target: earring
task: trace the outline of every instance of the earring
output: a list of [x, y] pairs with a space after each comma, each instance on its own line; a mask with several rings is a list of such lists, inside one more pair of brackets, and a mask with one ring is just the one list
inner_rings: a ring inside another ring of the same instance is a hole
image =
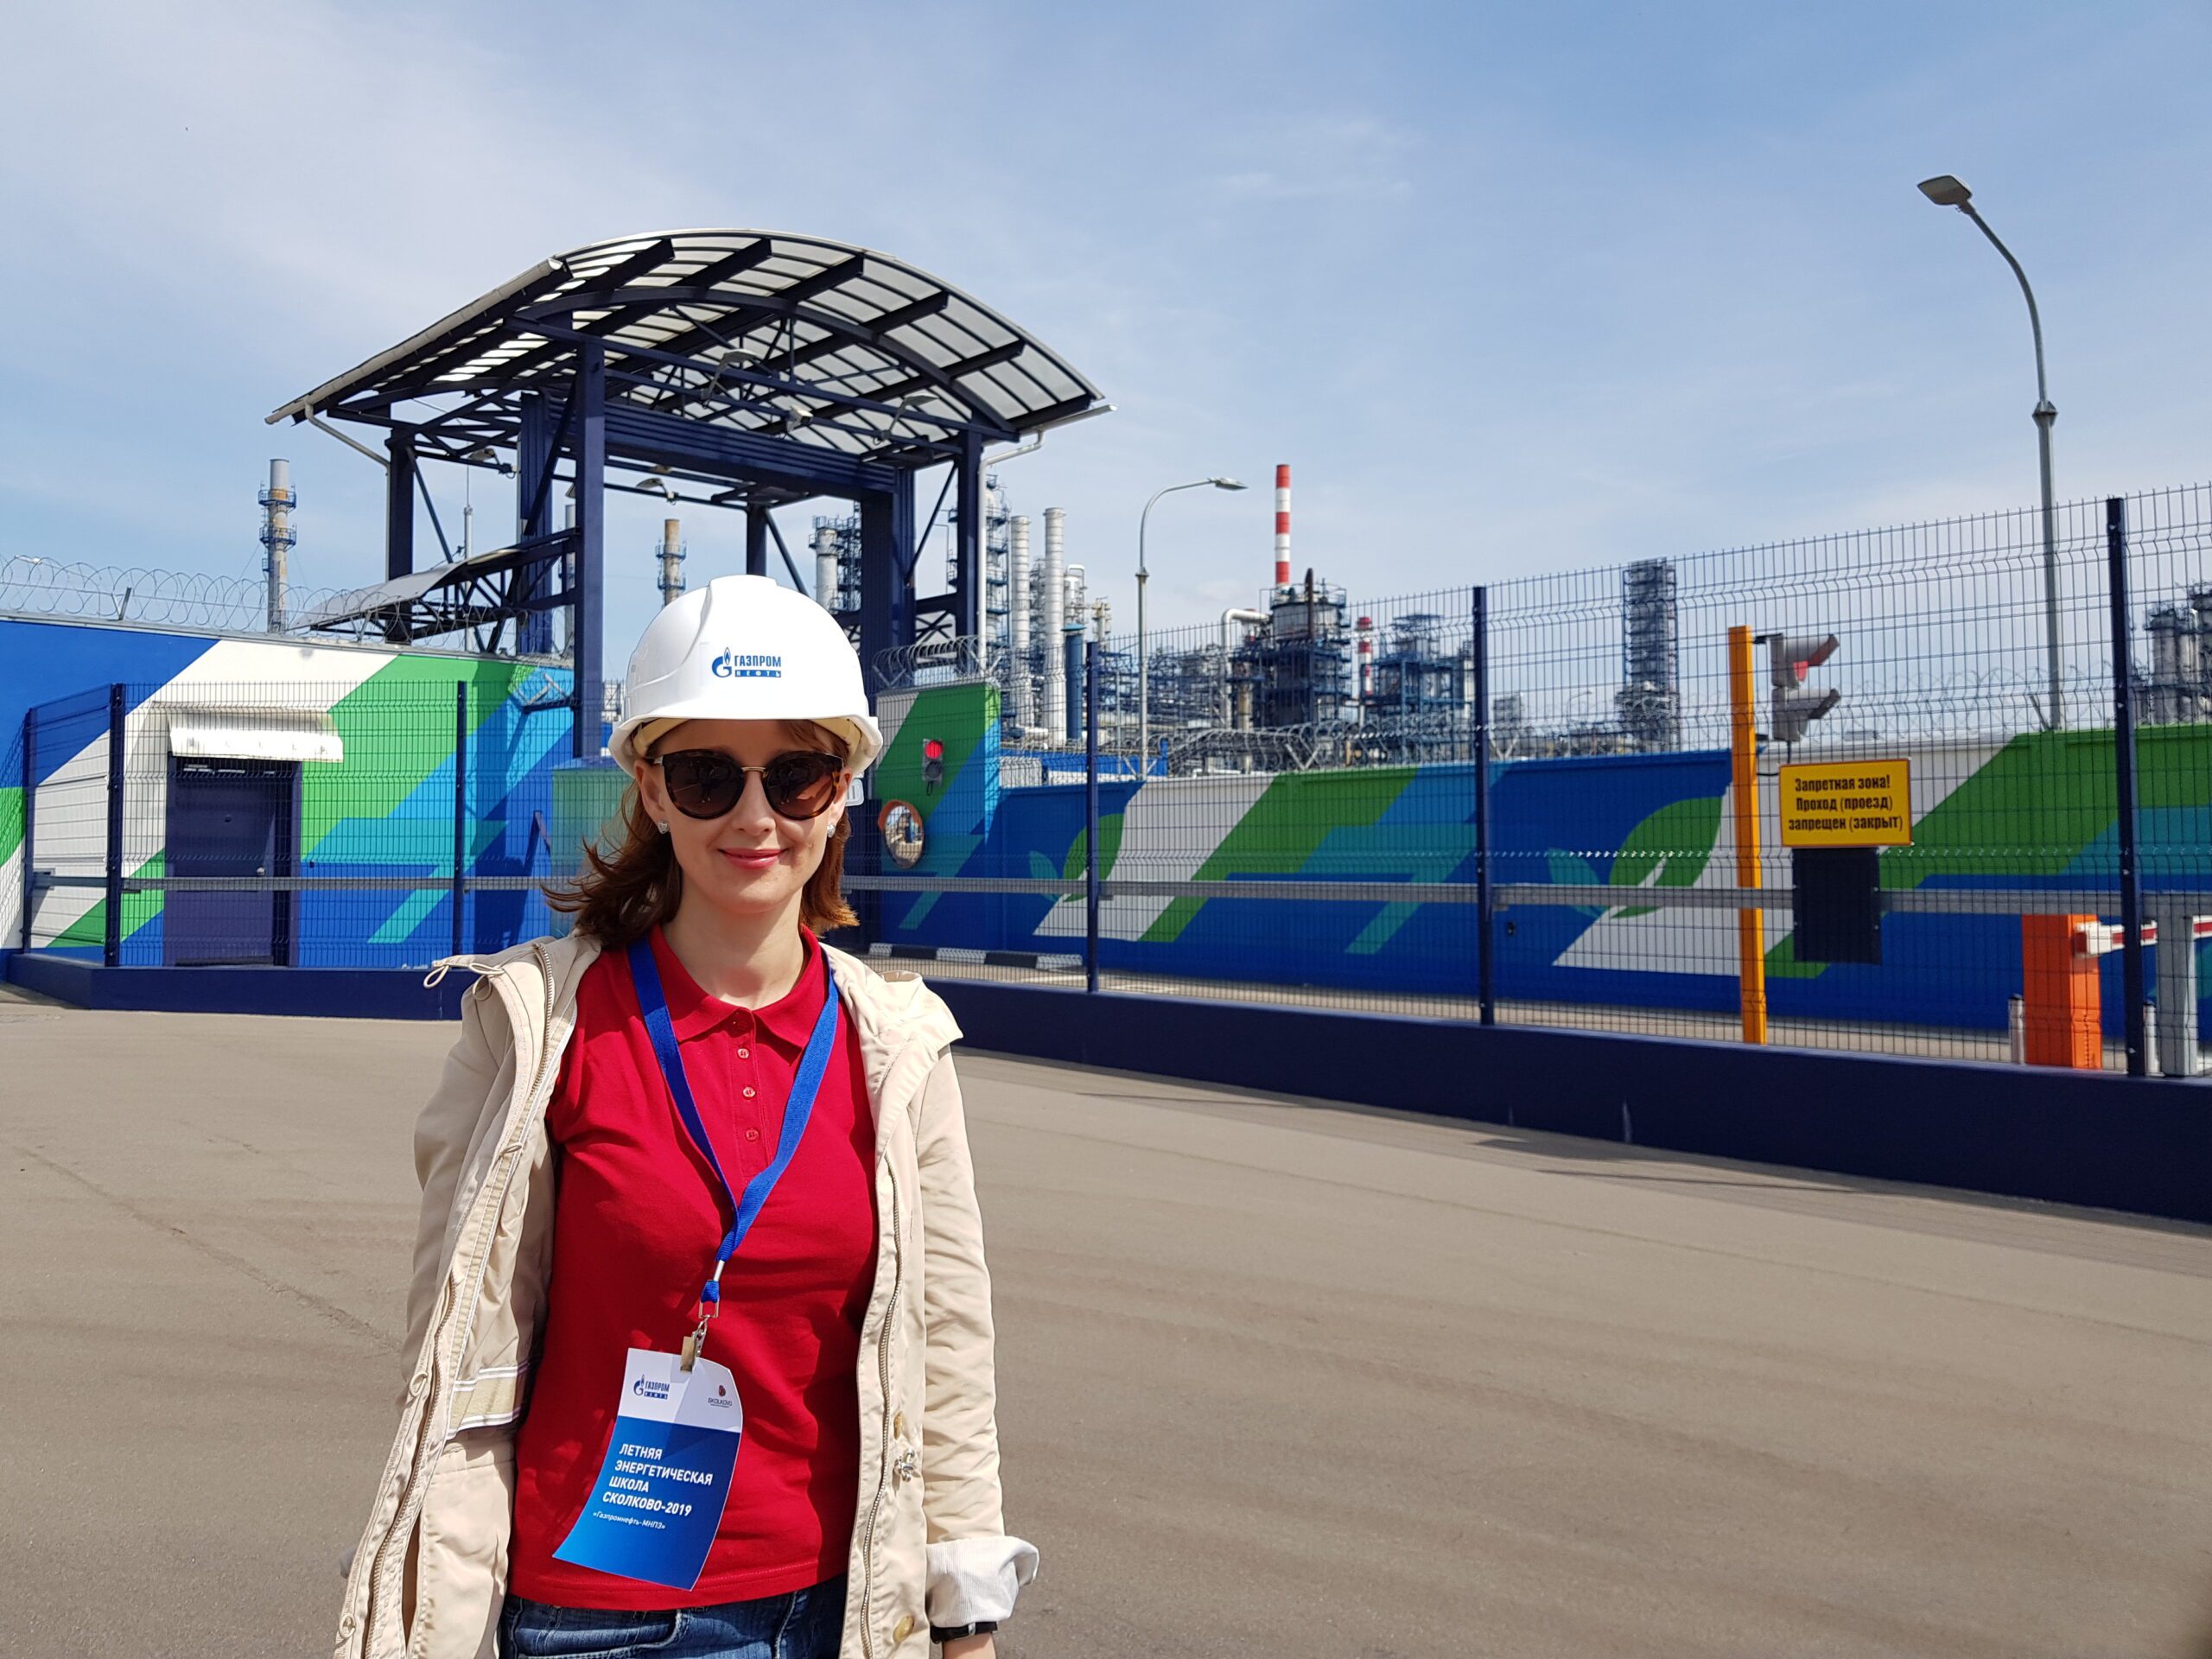
[[670, 833], [671, 825], [668, 820], [657, 821], [657, 826], [660, 834], [666, 835]]

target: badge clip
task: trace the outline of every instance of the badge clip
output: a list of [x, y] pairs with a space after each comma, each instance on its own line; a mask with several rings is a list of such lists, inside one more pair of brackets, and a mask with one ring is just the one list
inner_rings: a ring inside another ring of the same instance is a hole
[[694, 1331], [684, 1338], [681, 1351], [681, 1369], [686, 1372], [691, 1371], [701, 1352], [712, 1320], [719, 1310], [719, 1281], [725, 1262], [718, 1258], [699, 1302], [697, 1323]]

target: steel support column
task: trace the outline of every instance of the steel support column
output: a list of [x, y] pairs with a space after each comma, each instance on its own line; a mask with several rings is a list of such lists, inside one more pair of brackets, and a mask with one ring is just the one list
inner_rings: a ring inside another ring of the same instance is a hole
[[[2148, 1075], [2148, 1046], [2145, 1017], [2145, 967], [2141, 936], [2143, 909], [2138, 845], [2137, 775], [2126, 499], [2113, 496], [2107, 500], [2107, 555], [2114, 694], [2114, 759], [2120, 913], [2123, 930], [2123, 987], [2127, 1072], [2135, 1077]], [[2184, 940], [2181, 948], [2194, 950], [2193, 943]]]
[[[550, 490], [543, 486], [553, 464], [552, 423], [543, 392], [527, 391], [519, 396], [516, 471], [518, 541], [525, 541], [543, 534], [549, 530]], [[550, 610], [527, 611], [518, 622], [518, 650], [524, 654], [548, 655], [553, 651], [553, 623]], [[521, 577], [526, 600], [534, 603], [549, 597], [555, 585], [556, 561], [537, 565]]]
[[[1762, 885], [1757, 760], [1754, 638], [1749, 626], [1737, 626], [1728, 631], [1728, 656], [1731, 698], [1732, 801], [1737, 882], [1743, 887], [1754, 890]], [[1738, 919], [1739, 1005], [1742, 1039], [1748, 1044], [1764, 1044], [1768, 1039], [1764, 917], [1758, 908], [1739, 910]]]
[[1494, 936], [1495, 918], [1489, 778], [1491, 761], [1490, 703], [1490, 665], [1486, 588], [1478, 586], [1471, 590], [1471, 631], [1472, 658], [1472, 777], [1477, 899], [1478, 992], [1480, 1024], [1490, 1027], [1496, 1023], [1494, 982]]
[[110, 685], [108, 732], [103, 964], [111, 968], [119, 966], [124, 890], [124, 803], [126, 713], [126, 687], [118, 682]]
[[769, 510], [764, 506], [748, 505], [746, 511], [746, 538], [745, 574], [763, 576], [767, 575], [767, 552], [770, 523]]
[[386, 580], [410, 575], [414, 569], [413, 550], [417, 465], [414, 429], [404, 425], [393, 428], [387, 439], [386, 550]]
[[35, 806], [39, 779], [37, 750], [37, 723], [35, 709], [27, 709], [23, 717], [22, 752], [22, 831], [20, 842], [22, 855], [21, 887], [22, 890], [21, 947], [27, 951], [33, 947], [33, 921], [36, 893], [35, 854]]
[[914, 491], [912, 474], [899, 475], [887, 491], [866, 493], [859, 497], [862, 547], [862, 569], [860, 652], [871, 694], [884, 689], [877, 664], [880, 652], [913, 642]]
[[578, 418], [575, 434], [575, 478], [576, 535], [572, 636], [575, 707], [571, 753], [579, 760], [597, 760], [601, 753], [604, 700], [601, 661], [603, 615], [604, 489], [607, 437], [605, 347], [595, 341], [581, 348], [577, 378]]
[[467, 889], [469, 818], [467, 797], [470, 713], [468, 681], [461, 680], [455, 683], [455, 729], [451, 894], [451, 953], [459, 957], [466, 948], [464, 926]]
[[1084, 957], [1087, 989], [1095, 993], [1099, 988], [1099, 950], [1102, 867], [1098, 736], [1099, 644], [1093, 639], [1084, 642], [1082, 659], [1086, 756], [1085, 791], [1086, 836], [1085, 883], [1086, 931]]
[[976, 639], [979, 670], [982, 667], [984, 641], [982, 636], [986, 617], [983, 557], [984, 529], [981, 437], [971, 430], [964, 435], [962, 455], [957, 464], [955, 611], [955, 635]]

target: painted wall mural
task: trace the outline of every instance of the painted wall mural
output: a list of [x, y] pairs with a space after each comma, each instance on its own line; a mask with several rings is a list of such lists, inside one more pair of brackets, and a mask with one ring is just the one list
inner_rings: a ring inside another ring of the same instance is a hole
[[[1497, 948], [1500, 994], [1516, 999], [1732, 1012], [1737, 997], [1734, 912], [1661, 908], [1633, 901], [1637, 889], [1736, 885], [1729, 757], [1714, 753], [1504, 761], [1491, 771], [1497, 882], [1616, 887], [1624, 902], [1605, 908], [1523, 905], [1501, 913]], [[1471, 769], [1461, 764], [1277, 775], [1113, 781], [1101, 784], [1101, 852], [1107, 874], [1129, 879], [1471, 883], [1474, 848]], [[1476, 976], [1472, 906], [1365, 898], [1342, 902], [1118, 896], [1102, 904], [1102, 965], [1111, 971], [1465, 996]], [[2110, 733], [2028, 734], [2008, 741], [1912, 746], [1915, 844], [1881, 855], [1885, 887], [2113, 887], [2118, 867]], [[1770, 914], [1768, 973], [1774, 1014], [2000, 1030], [2019, 981], [2018, 923], [2008, 917], [1894, 915], [1885, 921], [1882, 966], [1798, 963], [1783, 912]], [[977, 733], [929, 801], [931, 870], [944, 874], [1079, 877], [1086, 857], [1083, 789], [1064, 784], [1008, 789], [967, 772], [991, 763], [991, 745]], [[2149, 887], [2212, 887], [2212, 727], [2147, 728], [2139, 738], [2143, 868]], [[881, 936], [917, 945], [1063, 952], [1080, 947], [1085, 924], [1081, 899], [929, 893], [886, 897]], [[916, 693], [902, 728], [967, 733], [986, 715], [974, 687]], [[1770, 775], [1760, 793], [1766, 883], [1789, 885]], [[2108, 1019], [2119, 1020], [2118, 957], [2107, 959]]]
[[[471, 875], [544, 875], [553, 873], [553, 773], [569, 749], [565, 671], [479, 658], [0, 619], [0, 718], [9, 788], [0, 798], [0, 948], [16, 947], [22, 934], [25, 715], [34, 711], [34, 844], [39, 869], [64, 876], [97, 876], [105, 869], [109, 684], [125, 685], [124, 869], [130, 876], [164, 874], [175, 819], [170, 794], [178, 731], [209, 709], [225, 709], [232, 725], [313, 723], [333, 737], [343, 760], [297, 761], [286, 854], [301, 876], [376, 879], [388, 887], [302, 891], [282, 921], [289, 959], [299, 965], [419, 965], [451, 949], [451, 888], [405, 882], [449, 877], [453, 867], [458, 684], [468, 686], [464, 867]], [[99, 889], [74, 886], [44, 889], [32, 917], [37, 947], [97, 955], [108, 922]], [[464, 911], [464, 945], [488, 950], [551, 927], [542, 897], [522, 890], [472, 893]], [[161, 892], [126, 894], [122, 921], [126, 964], [174, 960]]]
[[[183, 714], [219, 705], [322, 717], [345, 758], [298, 764], [296, 855], [300, 874], [378, 879], [388, 887], [302, 893], [290, 918], [291, 959], [304, 964], [413, 966], [450, 948], [456, 682], [469, 686], [465, 865], [473, 874], [538, 878], [573, 870], [576, 847], [610, 820], [625, 780], [608, 765], [569, 765], [566, 675], [540, 667], [463, 658], [0, 618], [0, 950], [20, 938], [24, 807], [22, 729], [34, 704], [53, 715], [35, 760], [36, 845], [41, 870], [96, 876], [104, 866], [107, 684], [127, 682], [125, 871], [156, 875], [168, 868], [173, 733]], [[1510, 999], [1730, 1012], [1737, 996], [1733, 912], [1666, 909], [1637, 900], [1648, 889], [1733, 886], [1736, 862], [1728, 757], [1696, 753], [1503, 761], [1491, 775], [1497, 882], [1617, 888], [1615, 905], [1520, 905], [1500, 912], [1497, 945], [1500, 994]], [[1449, 764], [1276, 775], [1109, 780], [1101, 784], [1101, 854], [1107, 874], [1126, 879], [1471, 883], [1474, 846], [1471, 768]], [[1116, 896], [1102, 907], [1103, 966], [1168, 976], [1466, 997], [1476, 976], [1473, 907], [1368, 894], [1339, 901]], [[2113, 885], [2117, 867], [2111, 734], [2090, 730], [1911, 748], [1914, 844], [1881, 854], [1881, 880], [1890, 889]], [[972, 683], [892, 693], [878, 709], [887, 742], [870, 792], [912, 804], [925, 826], [920, 875], [1079, 879], [1087, 854], [1081, 785], [1004, 783], [997, 690]], [[2018, 925], [2009, 917], [1890, 916], [1880, 967], [1799, 963], [1783, 912], [1770, 913], [1768, 989], [1775, 1014], [1999, 1029], [2019, 983]], [[1080, 950], [1085, 921], [1080, 899], [944, 891], [884, 894], [870, 906], [874, 938], [900, 944], [1065, 954]], [[2152, 888], [2212, 887], [2212, 726], [2159, 726], [2139, 739], [2144, 874]], [[491, 950], [559, 925], [535, 893], [477, 893], [463, 918], [468, 948]], [[96, 953], [107, 921], [97, 887], [48, 888], [33, 918], [40, 945]], [[160, 893], [125, 898], [125, 961], [175, 959]], [[1770, 782], [1761, 792], [1767, 882], [1788, 884]], [[2119, 1019], [2118, 957], [2106, 959], [2107, 1020]]]

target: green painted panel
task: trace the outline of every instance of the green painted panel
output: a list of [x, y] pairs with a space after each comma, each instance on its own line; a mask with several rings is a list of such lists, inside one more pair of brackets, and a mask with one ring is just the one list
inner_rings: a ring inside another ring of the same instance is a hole
[[19, 786], [0, 787], [0, 863], [13, 855], [22, 842], [23, 811], [23, 790]]
[[[999, 690], [995, 684], [973, 683], [923, 689], [918, 692], [894, 738], [875, 766], [874, 793], [881, 798], [906, 800], [922, 810], [925, 823], [938, 804], [952, 795], [962, 770], [1000, 720]], [[935, 790], [925, 789], [923, 776], [924, 743], [933, 737], [944, 744], [942, 779]]]
[[[1102, 880], [1111, 875], [1121, 842], [1125, 820], [1125, 813], [1102, 813], [1100, 820], [1102, 861], [1101, 874]], [[1081, 879], [1084, 874], [1088, 855], [1088, 831], [1087, 828], [1078, 830], [1064, 860], [1059, 879], [1068, 880]]]
[[[1694, 886], [1707, 866], [1718, 836], [1723, 799], [1716, 796], [1677, 800], [1653, 812], [1630, 831], [1610, 868], [1611, 886], [1684, 887]], [[1618, 914], [1624, 918], [1651, 913], [1655, 906], [1625, 908]]]
[[[1885, 851], [1880, 864], [1884, 887], [1905, 890], [1938, 875], [2054, 877], [2065, 872], [2085, 850], [2111, 833], [2117, 819], [2113, 734], [2106, 730], [2024, 734], [2013, 739], [1915, 824], [1913, 846]], [[2138, 734], [2139, 799], [2143, 811], [2187, 811], [2212, 805], [2212, 726], [2173, 725], [2141, 728]]]
[[630, 785], [626, 775], [613, 766], [557, 766], [551, 773], [552, 817], [549, 832], [554, 871], [564, 874], [582, 868], [582, 847], [588, 842], [610, 855], [620, 842], [620, 808]]
[[[103, 897], [77, 918], [54, 941], [59, 946], [99, 946], [105, 943], [107, 901]], [[128, 938], [161, 913], [163, 895], [160, 890], [126, 892], [123, 899], [122, 938]], [[130, 874], [138, 878], [157, 879], [165, 874], [165, 855], [157, 854]]]
[[[1415, 774], [1411, 766], [1278, 775], [1193, 874], [1193, 880], [1222, 880], [1236, 876], [1301, 874], [1317, 849], [1333, 831], [1371, 828], [1393, 804]], [[1173, 943], [1197, 914], [1205, 900], [1179, 897], [1166, 906], [1141, 937], [1144, 943]]]
[[538, 670], [534, 664], [404, 656], [387, 664], [331, 707], [330, 716], [346, 747], [342, 766], [302, 766], [301, 844], [304, 856], [315, 856], [324, 836], [342, 819], [385, 817], [454, 753], [454, 686], [465, 680], [470, 686], [470, 730], [480, 728]]
[[1765, 972], [1770, 978], [1815, 979], [1827, 971], [1829, 963], [1802, 962], [1796, 957], [1794, 949], [1794, 934], [1786, 934], [1765, 952]]

